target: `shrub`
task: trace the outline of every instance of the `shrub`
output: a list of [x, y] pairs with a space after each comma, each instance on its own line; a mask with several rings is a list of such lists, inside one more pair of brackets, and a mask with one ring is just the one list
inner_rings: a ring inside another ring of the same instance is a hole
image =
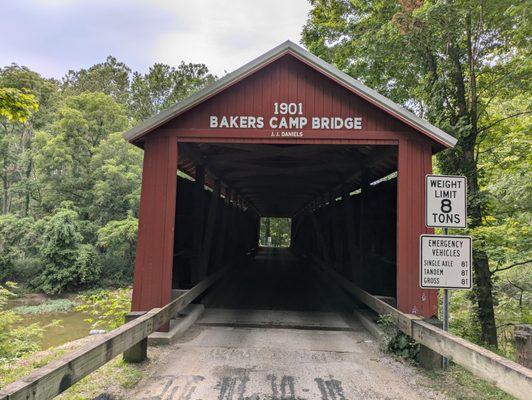
[[37, 251], [38, 243], [35, 227], [35, 223], [33, 219], [28, 217], [23, 218], [10, 214], [0, 216], [0, 282], [8, 280], [15, 280], [24, 281], [27, 276], [25, 272], [28, 265], [33, 266]]
[[81, 296], [82, 304], [76, 309], [86, 313], [90, 316], [86, 321], [90, 323], [93, 329], [98, 329], [111, 330], [120, 326], [124, 323], [125, 315], [130, 311], [131, 301], [131, 290], [128, 288], [123, 288], [110, 291], [108, 290], [100, 290]]
[[419, 345], [409, 337], [398, 329], [393, 322], [391, 315], [381, 315], [379, 318], [378, 323], [381, 327], [384, 333], [384, 346], [386, 350], [401, 357], [415, 359], [419, 351]]
[[107, 280], [116, 284], [130, 284], [132, 275], [135, 254], [135, 250], [137, 235], [138, 220], [129, 215], [126, 219], [113, 221], [108, 222], [106, 225], [98, 230], [98, 245], [102, 252], [102, 263], [105, 267], [103, 273], [103, 277]]
[[72, 289], [91, 284], [99, 278], [101, 270], [96, 252], [91, 244], [82, 244], [83, 237], [80, 231], [81, 224], [78, 213], [67, 204], [63, 203], [51, 216], [39, 221], [43, 232], [42, 244], [40, 250], [43, 263], [43, 270], [36, 282], [36, 287], [47, 293], [59, 293], [66, 289]]
[[8, 281], [4, 286], [0, 285], [0, 362], [5, 362], [12, 359], [20, 357], [27, 353], [33, 352], [39, 349], [39, 341], [43, 334], [44, 330], [47, 326], [42, 326], [36, 323], [26, 326], [19, 326], [22, 318], [12, 310], [6, 310], [7, 300], [14, 295], [12, 290], [17, 288], [16, 284]]

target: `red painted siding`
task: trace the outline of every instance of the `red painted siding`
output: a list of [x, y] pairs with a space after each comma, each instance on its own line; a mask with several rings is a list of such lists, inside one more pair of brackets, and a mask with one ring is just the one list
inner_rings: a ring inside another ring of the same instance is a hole
[[419, 284], [419, 235], [426, 233], [432, 233], [431, 229], [425, 227], [424, 215], [425, 199], [424, 193], [425, 175], [431, 173], [432, 168], [431, 159], [432, 153], [429, 145], [423, 141], [415, 140], [401, 140], [399, 144], [398, 171], [398, 190], [397, 203], [398, 210], [397, 219], [397, 295], [398, 309], [404, 312], [429, 317], [437, 314], [437, 290], [429, 289], [420, 289]]
[[[281, 58], [165, 124], [158, 131], [170, 132], [180, 137], [207, 137], [228, 138], [234, 137], [251, 138], [270, 138], [272, 130], [266, 127], [262, 129], [210, 129], [209, 124], [210, 115], [221, 116], [225, 115], [244, 116], [261, 116], [267, 121], [273, 114], [273, 103], [278, 102], [303, 103], [303, 115], [309, 118], [309, 125], [303, 130], [304, 136], [300, 140], [313, 139], [355, 139], [367, 133], [403, 132], [409, 135], [421, 135], [407, 125], [338, 84], [292, 56], [287, 54]], [[362, 130], [321, 130], [311, 129], [310, 117], [345, 117], [362, 116]]]
[[162, 136], [152, 136], [145, 141], [138, 237], [132, 303], [132, 311], [146, 311], [156, 307], [160, 307], [170, 302], [171, 294], [172, 268], [177, 170], [177, 143], [174, 139]]

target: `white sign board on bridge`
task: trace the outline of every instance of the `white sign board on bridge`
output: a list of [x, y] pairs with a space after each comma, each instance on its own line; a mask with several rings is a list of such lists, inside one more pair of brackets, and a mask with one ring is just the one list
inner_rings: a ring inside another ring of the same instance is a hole
[[426, 227], [456, 228], [465, 228], [467, 225], [467, 209], [466, 205], [467, 199], [467, 184], [465, 176], [433, 175], [426, 175]]
[[466, 289], [471, 289], [472, 279], [471, 271], [472, 257], [472, 240], [470, 236], [438, 235], [421, 235], [420, 240], [420, 288]]

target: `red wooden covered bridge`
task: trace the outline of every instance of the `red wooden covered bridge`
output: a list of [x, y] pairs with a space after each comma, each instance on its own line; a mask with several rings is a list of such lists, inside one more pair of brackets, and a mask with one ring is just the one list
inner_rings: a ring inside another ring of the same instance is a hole
[[[148, 340], [169, 343], [194, 323], [195, 331], [153, 365], [153, 374], [142, 381], [131, 398], [205, 399], [264, 398], [389, 398], [415, 398], [416, 389], [374, 357], [381, 358], [360, 326], [380, 336], [374, 322], [377, 315], [389, 315], [395, 326], [421, 344], [420, 361], [426, 367], [441, 365], [441, 354], [519, 398], [530, 398], [532, 371], [432, 325], [423, 318], [437, 315], [437, 290], [419, 288], [419, 236], [430, 231], [424, 224], [424, 177], [431, 172], [432, 154], [454, 145], [455, 139], [291, 42], [286, 42], [125, 134], [128, 141], [144, 149], [144, 158], [137, 251], [134, 280], [131, 321], [1, 390], [0, 399], [50, 399], [124, 351], [126, 361], [146, 360]], [[291, 217], [291, 249], [258, 248], [260, 217]]]
[[[424, 225], [424, 177], [431, 172], [433, 154], [456, 144], [454, 138], [296, 45], [288, 41], [126, 133], [126, 140], [144, 149], [144, 157], [138, 241], [133, 294], [133, 311], [143, 311], [165, 305], [171, 300], [172, 290], [189, 288], [236, 257], [258, 247], [259, 217], [292, 217], [291, 249], [296, 255], [317, 257], [370, 293], [396, 298], [398, 310], [427, 317], [437, 314], [437, 291], [419, 288], [418, 236], [431, 231]], [[178, 177], [178, 169], [195, 180]]]

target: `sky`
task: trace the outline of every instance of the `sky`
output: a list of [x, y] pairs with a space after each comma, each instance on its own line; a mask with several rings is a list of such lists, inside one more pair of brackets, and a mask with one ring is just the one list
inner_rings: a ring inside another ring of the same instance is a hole
[[47, 77], [61, 78], [69, 69], [85, 68], [105, 60], [108, 55], [113, 55], [134, 70], [145, 72], [155, 61], [177, 66], [182, 61], [206, 64], [215, 75], [222, 76], [288, 39], [299, 43], [302, 28], [306, 20], [310, 7], [308, 0], [0, 0], [0, 67], [14, 63], [25, 65]]

